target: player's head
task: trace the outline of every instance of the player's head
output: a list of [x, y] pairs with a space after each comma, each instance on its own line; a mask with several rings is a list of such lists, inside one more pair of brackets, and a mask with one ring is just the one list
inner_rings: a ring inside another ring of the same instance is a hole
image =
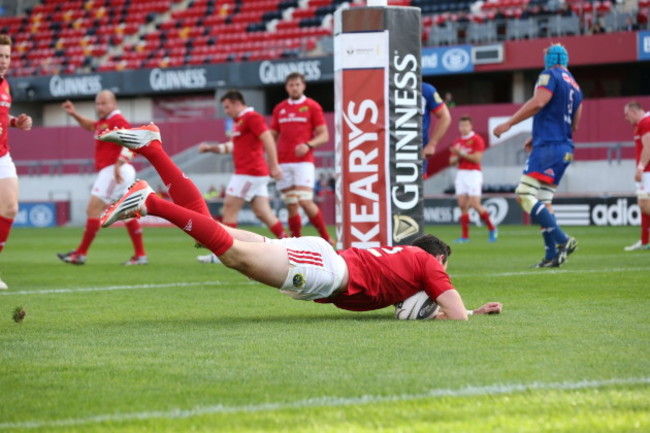
[[239, 91], [235, 90], [229, 90], [220, 98], [224, 111], [229, 117], [235, 119], [245, 107], [246, 105], [244, 97]]
[[458, 125], [459, 131], [462, 136], [465, 136], [471, 132], [473, 128], [472, 121], [471, 117], [468, 115], [464, 115], [459, 118]]
[[441, 264], [446, 265], [448, 259], [451, 254], [451, 247], [443, 241], [432, 235], [428, 234], [419, 237], [412, 242], [412, 245], [420, 248], [437, 258], [442, 256], [441, 260]]
[[109, 90], [102, 90], [96, 95], [95, 102], [95, 106], [96, 112], [98, 117], [102, 119], [107, 116], [117, 108], [117, 102], [115, 94]]
[[560, 44], [553, 44], [545, 50], [544, 59], [545, 69], [548, 69], [558, 65], [564, 67], [568, 67], [569, 57], [568, 52], [564, 46]]
[[645, 116], [645, 112], [643, 108], [639, 102], [634, 100], [627, 103], [624, 108], [624, 117], [630, 124], [635, 125]]
[[290, 99], [295, 100], [300, 99], [303, 95], [306, 87], [306, 83], [304, 75], [297, 72], [293, 72], [286, 76], [285, 83], [285, 89], [288, 94]]
[[12, 42], [11, 37], [5, 34], [0, 34], [0, 77], [4, 77], [8, 69], [11, 62], [11, 48]]

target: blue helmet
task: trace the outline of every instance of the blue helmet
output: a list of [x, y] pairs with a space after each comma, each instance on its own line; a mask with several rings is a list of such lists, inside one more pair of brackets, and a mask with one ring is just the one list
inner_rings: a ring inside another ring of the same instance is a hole
[[569, 56], [567, 51], [565, 47], [560, 44], [554, 44], [549, 47], [546, 52], [544, 56], [545, 68], [548, 69], [556, 65], [560, 65], [564, 67], [568, 67]]

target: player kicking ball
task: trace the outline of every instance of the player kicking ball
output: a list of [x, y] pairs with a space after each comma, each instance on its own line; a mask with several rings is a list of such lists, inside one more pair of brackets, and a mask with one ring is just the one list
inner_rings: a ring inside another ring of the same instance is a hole
[[446, 270], [451, 248], [435, 236], [426, 235], [416, 239], [413, 245], [364, 249], [351, 248], [337, 252], [323, 238], [310, 236], [298, 238], [270, 239], [258, 234], [225, 226], [212, 219], [200, 192], [175, 164], [163, 149], [159, 129], [154, 124], [137, 128], [112, 130], [101, 133], [98, 139], [123, 145], [147, 158], [156, 169], [168, 189], [174, 204], [159, 198], [145, 181], [137, 181], [121, 199], [107, 210], [101, 219], [101, 225], [106, 228], [116, 221], [148, 215], [155, 215], [168, 220], [218, 256], [225, 266], [235, 269], [250, 278], [277, 289], [295, 299], [335, 304], [338, 308], [355, 311], [365, 311], [381, 309], [404, 301], [420, 291], [424, 292], [440, 306], [436, 319], [467, 320], [470, 314], [499, 314], [503, 308], [500, 302], [489, 302], [474, 310], [467, 310], [458, 291], [452, 286]]

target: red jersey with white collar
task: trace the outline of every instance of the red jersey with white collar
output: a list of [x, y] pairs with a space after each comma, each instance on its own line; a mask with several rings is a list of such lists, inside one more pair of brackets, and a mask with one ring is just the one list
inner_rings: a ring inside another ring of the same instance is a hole
[[295, 153], [295, 148], [299, 145], [308, 141], [314, 137], [314, 129], [326, 123], [323, 112], [322, 107], [313, 99], [304, 96], [297, 100], [287, 99], [281, 102], [274, 108], [272, 118], [271, 129], [279, 133], [277, 145], [278, 151], [278, 159], [280, 163], [310, 162], [314, 162], [313, 152], [311, 150], [301, 157], [297, 157]]
[[[97, 171], [114, 164], [122, 154], [125, 159], [130, 159], [132, 153], [125, 148], [117, 144], [102, 141], [95, 139], [95, 167]], [[122, 115], [119, 110], [115, 110], [106, 117], [97, 121], [94, 126], [96, 136], [106, 129], [121, 128], [131, 128], [130, 124]]]
[[0, 127], [2, 128], [2, 132], [0, 135], [0, 158], [8, 153], [9, 153], [8, 136], [10, 112], [9, 114], [12, 100], [9, 83], [5, 78], [0, 78]]
[[423, 290], [434, 300], [446, 291], [454, 289], [444, 268], [433, 256], [422, 249], [413, 245], [364, 249], [350, 248], [339, 252], [347, 264], [349, 272], [349, 283], [346, 291], [331, 299], [319, 299], [314, 302], [321, 303], [334, 303], [338, 308], [355, 311], [366, 311], [384, 308], [405, 300], [416, 293]]
[[[471, 133], [464, 137], [457, 138], [453, 143], [452, 146], [460, 146], [460, 149], [470, 155], [479, 152], [483, 152], [485, 148], [485, 143], [481, 136], [472, 131]], [[459, 156], [458, 169], [465, 170], [481, 170], [481, 166], [480, 163], [474, 163], [464, 158]]]
[[[642, 138], [644, 135], [650, 133], [650, 113], [646, 113], [644, 117], [639, 121], [635, 127], [634, 136], [635, 148], [636, 162], [637, 166], [641, 160], [641, 155], [643, 147]], [[650, 164], [647, 164], [644, 169], [644, 172], [650, 172]]]
[[268, 130], [264, 117], [254, 111], [252, 107], [248, 107], [241, 112], [234, 121], [231, 137], [233, 144], [233, 161], [235, 169], [235, 174], [255, 176], [269, 176], [269, 170], [264, 155], [263, 141], [259, 138], [261, 134]]

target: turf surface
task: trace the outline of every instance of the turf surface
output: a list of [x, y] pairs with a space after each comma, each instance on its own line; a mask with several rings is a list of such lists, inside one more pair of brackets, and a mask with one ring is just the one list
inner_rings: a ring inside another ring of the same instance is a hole
[[[197, 264], [192, 240], [176, 229], [145, 229], [150, 266], [119, 267], [131, 254], [127, 233], [118, 228], [101, 231], [84, 266], [64, 265], [54, 256], [77, 245], [82, 229], [14, 229], [0, 260], [0, 271], [11, 290], [0, 293], [0, 431], [79, 432], [281, 431], [292, 432], [605, 432], [650, 431], [650, 286], [647, 282], [650, 251], [624, 253], [621, 248], [636, 241], [639, 228], [570, 228], [581, 246], [561, 269], [529, 269], [542, 255], [541, 237], [533, 227], [501, 227], [499, 242], [489, 245], [485, 229], [473, 228], [471, 243], [455, 246], [448, 271], [469, 308], [495, 299], [505, 303], [502, 316], [474, 316], [468, 323], [394, 321], [392, 309], [363, 313], [345, 312], [328, 305], [294, 301], [219, 265]], [[448, 241], [458, 236], [458, 227], [437, 227], [434, 232]], [[19, 305], [28, 313], [22, 324], [13, 323], [12, 314]]]

